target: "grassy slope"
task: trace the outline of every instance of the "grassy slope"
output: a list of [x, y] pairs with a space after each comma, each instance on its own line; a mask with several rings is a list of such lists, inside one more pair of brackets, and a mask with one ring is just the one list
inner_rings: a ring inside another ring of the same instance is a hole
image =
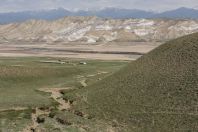
[[84, 91], [80, 90], [78, 95], [81, 94], [84, 100], [80, 102], [76, 106], [76, 108], [80, 109], [101, 119], [111, 120], [115, 120], [126, 125], [135, 131], [177, 131], [198, 130], [198, 78], [198, 34], [193, 34], [169, 42], [163, 45], [136, 61], [109, 77], [89, 87]]
[[83, 75], [83, 76], [96, 73], [98, 70], [112, 72], [117, 69], [121, 67], [125, 64], [124, 62], [96, 61], [87, 61], [89, 65], [79, 65], [80, 60], [76, 60], [62, 59], [73, 64], [66, 64], [62, 65], [58, 64], [40, 63], [39, 60], [59, 60], [55, 58], [47, 59], [49, 58], [26, 58], [0, 58], [0, 109], [4, 109], [12, 107], [28, 106], [32, 107], [33, 106], [50, 105], [51, 101], [47, 95], [43, 93], [36, 91], [37, 89], [42, 88], [48, 87], [52, 88], [63, 87], [76, 87], [80, 85], [79, 81], [80, 80], [76, 79], [77, 75]]
[[29, 110], [16, 111], [12, 110], [8, 111], [0, 112], [0, 131], [3, 132], [19, 132], [29, 124], [31, 123], [31, 119], [30, 121], [32, 110], [29, 109]]
[[[37, 89], [42, 88], [56, 88], [67, 87], [82, 88], [80, 81], [85, 79], [88, 81], [88, 85], [98, 81], [98, 78], [103, 78], [108, 76], [122, 67], [126, 65], [127, 62], [101, 61], [95, 60], [83, 60], [89, 64], [85, 65], [79, 65], [80, 60], [73, 60], [61, 58], [33, 58], [29, 57], [25, 58], [14, 58], [0, 57], [0, 131], [16, 131], [16, 132], [20, 131], [28, 125], [31, 121], [31, 109], [17, 111], [11, 110], [1, 111], [3, 109], [7, 109], [17, 107], [36, 107], [52, 105], [55, 105], [54, 101], [50, 98], [49, 94], [37, 91]], [[69, 63], [63, 65], [48, 63], [41, 63], [40, 60], [58, 60], [61, 59]], [[100, 71], [105, 71], [109, 74], [104, 74], [91, 77], [86, 77], [89, 75], [94, 75]], [[58, 126], [57, 122], [53, 120], [51, 123], [53, 127], [53, 131]], [[83, 78], [78, 78], [78, 76], [83, 76]]]

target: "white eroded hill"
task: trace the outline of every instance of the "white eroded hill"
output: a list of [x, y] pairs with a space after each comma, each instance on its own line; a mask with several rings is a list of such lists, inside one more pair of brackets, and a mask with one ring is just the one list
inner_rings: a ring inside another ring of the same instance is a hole
[[2, 42], [17, 41], [40, 42], [46, 42], [50, 43], [57, 42], [69, 42], [74, 41], [91, 43], [100, 42], [105, 42], [114, 41], [121, 42], [148, 41], [164, 41], [179, 37], [188, 34], [193, 33], [198, 31], [198, 20], [182, 20], [144, 19], [125, 19], [121, 20], [115, 19], [105, 19], [94, 17], [65, 17], [65, 18], [54, 21], [35, 20], [31, 20], [23, 23], [16, 23], [5, 25], [0, 25], [0, 39]]

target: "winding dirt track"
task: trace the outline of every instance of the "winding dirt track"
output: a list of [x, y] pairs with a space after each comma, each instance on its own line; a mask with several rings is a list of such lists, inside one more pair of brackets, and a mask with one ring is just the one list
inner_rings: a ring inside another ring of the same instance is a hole
[[68, 90], [72, 88], [49, 88], [47, 89], [40, 89], [40, 91], [47, 92], [47, 93], [51, 93], [51, 97], [57, 102], [59, 103], [59, 105], [58, 109], [61, 110], [68, 110], [70, 107], [70, 103], [65, 101], [62, 97], [61, 90]]
[[82, 80], [80, 82], [83, 87], [87, 87], [86, 79]]
[[[46, 89], [39, 89], [39, 91], [50, 93], [51, 93], [51, 97], [57, 102], [59, 103], [58, 109], [61, 110], [68, 110], [70, 107], [70, 103], [65, 101], [66, 100], [63, 100], [61, 92], [61, 90], [67, 90], [71, 88], [46, 88], [48, 89], [44, 88]], [[25, 128], [24, 128], [23, 132], [36, 132], [37, 128], [39, 127], [39, 123], [37, 121], [38, 117], [42, 115], [49, 115], [50, 111], [51, 110], [42, 110], [38, 108], [35, 108], [35, 110], [32, 114], [31, 117], [32, 115], [32, 123]]]
[[29, 108], [25, 107], [12, 107], [14, 108], [4, 109], [0, 109], [0, 112], [8, 111], [13, 110], [18, 111], [27, 110]]
[[[41, 88], [43, 89], [39, 89], [39, 91], [49, 93], [51, 93], [51, 98], [55, 100], [58, 104], [59, 102], [58, 110], [62, 111], [63, 110], [69, 110], [71, 108], [70, 101], [66, 102], [62, 97], [63, 96], [61, 92], [63, 90], [68, 90], [72, 88]], [[38, 118], [42, 115], [49, 115], [50, 113], [50, 109], [42, 110], [44, 109], [35, 108], [35, 109], [31, 116], [32, 118], [32, 123], [30, 124], [25, 128], [24, 128], [23, 132], [37, 132], [37, 131], [39, 132], [38, 128], [39, 128]], [[102, 74], [106, 74], [109, 73], [104, 71], [100, 71], [96, 74], [94, 74], [90, 76], [94, 76]], [[86, 81], [86, 79], [82, 80], [79, 82], [83, 85], [82, 86], [86, 87], [87, 86]], [[84, 77], [83, 75], [82, 77]]]

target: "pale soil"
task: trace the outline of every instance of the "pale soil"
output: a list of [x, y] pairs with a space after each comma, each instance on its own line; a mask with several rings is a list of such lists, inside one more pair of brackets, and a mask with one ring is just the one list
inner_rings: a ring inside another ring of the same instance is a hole
[[24, 127], [23, 132], [32, 132], [37, 129], [37, 128], [39, 125], [38, 121], [37, 123], [37, 118], [41, 115], [47, 115], [51, 112], [47, 110], [45, 111], [46, 110], [41, 110], [37, 108], [35, 109], [35, 113], [32, 113], [31, 117], [32, 117], [31, 121], [32, 119], [32, 123], [25, 128]]
[[29, 108], [25, 107], [12, 107], [14, 108], [4, 109], [0, 109], [0, 112], [13, 110], [18, 111], [27, 110]]
[[[50, 109], [45, 109], [35, 108], [31, 115], [31, 118], [32, 122], [25, 127], [22, 131], [23, 132], [42, 132], [41, 127], [40, 129], [40, 124], [39, 124], [37, 119], [41, 116], [49, 116], [49, 115], [51, 111]], [[69, 110], [71, 107], [70, 103], [65, 101], [62, 97], [61, 90], [68, 90], [72, 88], [43, 88], [38, 90], [43, 92], [50, 93], [51, 93], [51, 97], [57, 102], [59, 103], [58, 110], [62, 111], [63, 110]], [[14, 107], [16, 108], [6, 109], [1, 109], [0, 112], [2, 111], [11, 110], [25, 110], [28, 108], [22, 107]], [[79, 128], [80, 131], [86, 131], [86, 129], [84, 129], [88, 126], [85, 126], [73, 124], [73, 126]], [[115, 128], [112, 127], [107, 125], [107, 127], [106, 131], [109, 132], [115, 132]], [[98, 73], [94, 75], [94, 76], [102, 74], [106, 74], [108, 72], [100, 71]], [[85, 84], [83, 85], [88, 85], [85, 83], [86, 79], [84, 82]]]
[[87, 87], [86, 79], [82, 80], [80, 82], [83, 87]]
[[85, 76], [88, 77], [92, 77], [103, 74], [108, 74], [110, 72], [100, 71], [96, 74], [92, 74]]
[[76, 58], [89, 59], [110, 60], [135, 60], [141, 56], [143, 54], [145, 54], [152, 50], [160, 45], [160, 43], [152, 42], [120, 42], [98, 43], [94, 44], [74, 43], [56, 43], [52, 44], [42, 43], [30, 43], [20, 42], [22, 43], [16, 42], [17, 43], [12, 42], [14, 43], [4, 43], [0, 44], [0, 56], [17, 57], [33, 56], [40, 57], [61, 57]]
[[70, 103], [65, 101], [64, 99], [63, 101], [62, 95], [60, 91], [63, 90], [68, 90], [71, 88], [49, 88], [47, 89], [40, 89], [40, 91], [47, 92], [47, 93], [51, 93], [51, 97], [57, 102], [59, 103], [59, 105], [58, 109], [61, 110], [68, 110], [70, 107]]
[[[67, 101], [63, 100], [62, 95], [60, 92], [62, 90], [67, 90], [70, 88], [42, 88], [44, 89], [39, 89], [39, 91], [50, 93], [51, 93], [51, 97], [57, 102], [59, 103], [58, 109], [61, 111], [63, 110], [67, 110], [71, 107], [69, 102], [65, 102]], [[23, 132], [28, 132], [37, 131], [37, 129], [39, 125], [38, 121], [37, 123], [37, 118], [42, 115], [49, 115], [50, 111], [51, 110], [42, 110], [38, 108], [35, 108], [35, 112], [32, 113], [32, 123], [30, 124], [25, 128], [24, 128]]]
[[[81, 79], [80, 82], [80, 83], [83, 87], [87, 87], [88, 86], [86, 82], [87, 80], [85, 77], [85, 76], [77, 76], [77, 79]], [[95, 74], [91, 74], [86, 76], [86, 77], [92, 77], [103, 74], [107, 74], [108, 72], [103, 71], [99, 71]], [[82, 78], [83, 78], [83, 79], [82, 80]]]

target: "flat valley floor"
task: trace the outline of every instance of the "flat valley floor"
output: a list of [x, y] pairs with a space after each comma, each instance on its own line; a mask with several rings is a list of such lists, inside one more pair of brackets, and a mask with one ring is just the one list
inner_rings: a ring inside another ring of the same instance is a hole
[[82, 115], [81, 111], [71, 111], [72, 107], [72, 103], [67, 101], [66, 94], [71, 91], [85, 88], [113, 74], [128, 64], [130, 60], [135, 60], [153, 49], [160, 45], [160, 43], [150, 43], [140, 42], [132, 43], [126, 42], [118, 43], [120, 42], [87, 44], [79, 43], [59, 43], [55, 44], [15, 42], [16, 43], [0, 43], [0, 113], [0, 132], [18, 132], [47, 131], [51, 132], [74, 131], [114, 131], [110, 124], [101, 120], [90, 119], [83, 115]]
[[[71, 91], [85, 88], [90, 85], [97, 82], [114, 73], [128, 64], [128, 61], [115, 61], [99, 60], [77, 59], [46, 57], [19, 57], [0, 57], [0, 120], [0, 132], [30, 132], [34, 131], [37, 132], [44, 131], [48, 132], [83, 131], [98, 131], [102, 129], [102, 131], [111, 130], [111, 126], [106, 122], [87, 118], [81, 116], [81, 112], [73, 112], [69, 110], [72, 109], [72, 104], [66, 101], [65, 94]], [[86, 62], [86, 65], [80, 62]], [[61, 61], [66, 63], [59, 63]]]
[[0, 56], [19, 57], [25, 57], [29, 56], [40, 57], [61, 57], [74, 58], [89, 59], [110, 60], [135, 60], [145, 53], [147, 53], [160, 45], [162, 43], [156, 42], [120, 42], [96, 43], [90, 44], [79, 42], [78, 44], [77, 42], [63, 43], [59, 42], [51, 44], [47, 43], [35, 42], [29, 43], [31, 42], [6, 42], [8, 43], [3, 42], [5, 43], [0, 43]]

